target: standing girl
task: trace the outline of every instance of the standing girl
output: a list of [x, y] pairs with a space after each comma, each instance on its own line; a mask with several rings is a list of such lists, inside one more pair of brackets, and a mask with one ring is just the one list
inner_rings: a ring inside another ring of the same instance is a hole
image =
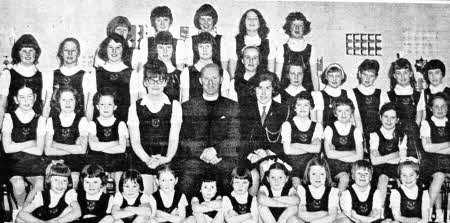
[[115, 194], [111, 213], [116, 222], [130, 223], [135, 222], [154, 222], [150, 221], [155, 217], [156, 206], [151, 205], [151, 199], [147, 194], [143, 193], [144, 187], [143, 180], [141, 175], [138, 171], [133, 169], [129, 169], [123, 173], [120, 179], [119, 184], [119, 189], [120, 193]]
[[291, 185], [293, 185], [289, 182], [289, 172], [283, 164], [279, 163], [273, 163], [265, 174], [263, 181], [263, 184], [260, 188], [258, 194], [258, 200], [260, 216], [263, 222], [279, 222], [284, 223], [291, 217], [297, 214], [298, 209], [297, 207], [300, 201], [296, 191]]
[[292, 217], [305, 222], [332, 222], [337, 218], [339, 210], [339, 202], [338, 189], [333, 187], [328, 164], [327, 164], [326, 160], [318, 157], [313, 157], [306, 165], [303, 180], [304, 184], [297, 187], [297, 192], [300, 198], [299, 212], [298, 216]]
[[128, 123], [131, 143], [134, 153], [134, 167], [142, 172], [145, 186], [145, 191], [148, 195], [154, 192], [154, 175], [156, 175], [155, 168], [160, 165], [171, 161], [175, 155], [178, 148], [179, 134], [181, 128], [182, 116], [182, 111], [180, 103], [176, 100], [170, 101], [167, 96], [162, 92], [167, 83], [167, 71], [164, 63], [158, 60], [154, 60], [144, 66], [144, 84], [147, 90], [147, 94], [141, 99], [140, 99], [130, 107], [130, 117]]
[[391, 82], [391, 90], [387, 93], [391, 102], [393, 102], [399, 108], [398, 113], [399, 122], [402, 126], [408, 136], [408, 156], [413, 156], [420, 159], [420, 154], [423, 150], [419, 137], [419, 128], [424, 114], [425, 106], [424, 94], [420, 91], [416, 91], [414, 87], [416, 86], [413, 70], [410, 62], [407, 59], [401, 58], [391, 64], [389, 75]]
[[[294, 102], [294, 97], [301, 92], [306, 91], [307, 91], [303, 85], [302, 83], [302, 79], [303, 81], [306, 70], [306, 69], [303, 65], [296, 63], [290, 63], [292, 64], [285, 65], [288, 73], [287, 76], [288, 86], [284, 88], [284, 89], [280, 94], [281, 99], [281, 103], [285, 104], [290, 105]], [[313, 120], [317, 120], [317, 115], [315, 109], [313, 113], [311, 113], [311, 117]], [[310, 91], [313, 97], [317, 96], [315, 95], [316, 92], [312, 92]]]
[[[446, 73], [446, 68], [444, 64], [441, 60], [437, 59], [432, 60], [428, 61], [423, 69], [424, 71], [424, 77], [427, 82], [429, 86], [428, 88], [424, 90], [425, 98], [427, 105], [431, 100], [434, 95], [439, 92], [444, 92], [448, 98], [450, 95], [450, 87], [446, 86], [443, 82], [443, 78], [445, 77]], [[431, 109], [428, 105], [426, 108], [426, 114], [425, 119], [429, 119], [432, 115]], [[447, 118], [450, 117], [450, 114], [447, 114]]]
[[188, 203], [185, 195], [176, 188], [176, 185], [178, 181], [178, 177], [173, 169], [171, 164], [167, 163], [162, 165], [157, 168], [157, 177], [158, 175], [157, 184], [159, 185], [159, 189], [151, 196], [152, 206], [156, 206], [156, 213], [155, 220], [158, 222], [180, 222], [184, 220], [186, 216], [186, 207]]
[[115, 117], [114, 112], [117, 107], [115, 103], [116, 95], [109, 89], [102, 89], [94, 95], [94, 103], [99, 112], [99, 116], [89, 123], [88, 129], [89, 135], [89, 141], [90, 149], [88, 153], [90, 163], [95, 163], [103, 166], [105, 171], [112, 174], [117, 186], [118, 185], [122, 171], [128, 167], [127, 158], [125, 153], [128, 135], [128, 129], [125, 123]]
[[92, 97], [96, 90], [95, 81], [95, 76], [90, 72], [86, 72], [79, 67], [78, 63], [78, 59], [80, 55], [80, 42], [76, 39], [71, 37], [63, 40], [59, 46], [57, 55], [60, 61], [60, 68], [54, 71], [52, 83], [53, 83], [51, 106], [51, 116], [54, 116], [56, 111], [55, 109], [58, 103], [56, 100], [56, 94], [59, 89], [66, 87], [71, 87], [77, 91], [80, 95], [80, 100], [76, 108], [92, 120], [92, 114], [85, 113], [88, 111], [93, 111], [91, 107], [92, 105]]
[[50, 159], [63, 159], [68, 166], [73, 170], [72, 175], [72, 179], [74, 187], [77, 188], [79, 177], [79, 173], [83, 167], [85, 162], [85, 157], [88, 141], [88, 133], [86, 128], [88, 124], [87, 119], [76, 108], [77, 101], [79, 101], [79, 96], [76, 90], [71, 87], [59, 89], [56, 95], [56, 99], [59, 103], [57, 108], [56, 106], [57, 115], [51, 117], [47, 120], [46, 131], [47, 131], [45, 153]]
[[21, 223], [36, 222], [59, 222], [63, 223], [67, 222], [71, 222], [77, 219], [81, 216], [81, 212], [79, 204], [77, 200], [77, 194], [73, 188], [72, 190], [71, 172], [69, 168], [61, 162], [57, 161], [53, 161], [48, 166], [45, 172], [45, 190], [37, 193], [31, 203], [25, 206], [19, 213], [16, 221]]
[[351, 100], [347, 98], [337, 100], [333, 107], [334, 114], [337, 118], [337, 120], [326, 127], [324, 131], [324, 144], [325, 154], [328, 159], [328, 162], [330, 166], [331, 176], [338, 181], [338, 188], [341, 193], [347, 188], [349, 181], [349, 174], [352, 163], [363, 158], [363, 145], [362, 134], [360, 129], [351, 124], [350, 120], [353, 114], [355, 108]]
[[[130, 104], [135, 102], [138, 98], [140, 93], [144, 92], [142, 81], [138, 77], [137, 73], [131, 68], [124, 63], [129, 55], [126, 54], [128, 46], [124, 38], [118, 34], [112, 33], [100, 44], [99, 57], [107, 62], [96, 69], [96, 77], [97, 91], [105, 87], [112, 88], [115, 92], [117, 96], [117, 107], [116, 116], [119, 120], [126, 121], [128, 117], [128, 111]], [[98, 112], [96, 109], [93, 118], [98, 117]]]
[[[203, 32], [198, 35], [197, 39], [197, 43], [198, 44], [194, 45], [195, 52], [199, 54], [199, 60], [195, 64], [184, 69], [181, 74], [181, 81], [180, 85], [181, 91], [181, 101], [182, 103], [190, 99], [202, 96], [203, 90], [202, 85], [199, 80], [201, 76], [201, 72], [204, 66], [211, 63], [214, 63], [213, 56], [217, 50], [217, 46], [215, 40], [213, 36], [207, 32]], [[223, 78], [221, 84], [221, 96], [228, 97], [228, 92], [230, 85], [230, 81], [229, 76], [225, 71], [221, 70], [218, 72], [225, 72], [222, 76]]]
[[292, 12], [286, 17], [286, 21], [282, 28], [289, 37], [286, 43], [277, 48], [276, 67], [276, 72], [281, 81], [281, 86], [283, 89], [289, 85], [288, 76], [289, 70], [288, 65], [295, 61], [299, 61], [305, 68], [303, 78], [300, 83], [307, 91], [319, 90], [319, 81], [316, 73], [317, 73], [315, 63], [316, 58], [312, 45], [306, 42], [303, 37], [308, 34], [311, 30], [310, 26], [311, 24], [301, 12]]
[[423, 190], [418, 184], [417, 180], [419, 179], [419, 165], [411, 161], [406, 161], [399, 164], [398, 169], [398, 173], [400, 180], [401, 184], [399, 188], [391, 191], [390, 202], [394, 219], [399, 222], [428, 222], [429, 200], [429, 195], [427, 190]]
[[311, 159], [319, 154], [321, 146], [321, 141], [323, 138], [323, 126], [315, 122], [311, 121], [310, 116], [311, 112], [314, 107], [314, 102], [310, 93], [305, 90], [294, 97], [294, 102], [291, 106], [295, 113], [294, 117], [283, 123], [281, 130], [282, 141], [283, 145], [284, 153], [287, 154], [291, 164], [294, 167], [292, 173], [292, 182], [294, 187], [297, 187], [300, 183], [300, 178], [305, 171], [306, 163]]
[[[154, 30], [154, 36], [151, 36], [143, 40], [140, 44], [139, 56], [134, 64], [137, 62], [138, 64], [145, 65], [148, 61], [157, 59], [158, 57], [157, 53], [156, 36], [161, 31], [170, 32], [170, 28], [173, 22], [173, 18], [172, 13], [170, 8], [166, 6], [157, 6], [151, 11], [150, 16], [150, 21], [151, 25]], [[170, 43], [172, 46], [171, 58], [172, 64], [176, 65], [179, 70], [183, 69], [185, 65], [185, 59], [186, 55], [185, 51], [187, 50], [184, 41], [179, 41], [175, 38], [172, 38]]]
[[5, 114], [2, 130], [2, 139], [3, 147], [7, 157], [11, 184], [12, 184], [14, 193], [18, 206], [22, 207], [26, 194], [26, 185], [24, 177], [32, 184], [32, 189], [40, 192], [43, 188], [43, 180], [45, 162], [42, 156], [44, 148], [45, 132], [45, 119], [34, 112], [33, 106], [36, 100], [36, 95], [30, 87], [24, 85], [19, 88], [14, 97], [14, 101], [17, 107], [13, 112]]
[[217, 12], [214, 7], [209, 4], [204, 4], [199, 8], [198, 8], [194, 16], [194, 25], [200, 32], [196, 35], [191, 36], [191, 38], [187, 39], [187, 50], [186, 64], [191, 65], [196, 63], [199, 59], [199, 54], [195, 48], [198, 43], [199, 34], [204, 32], [208, 32], [214, 37], [215, 41], [217, 47], [212, 59], [215, 64], [219, 65], [222, 69], [226, 70], [228, 63], [228, 58], [225, 52], [226, 52], [225, 45], [223, 40], [223, 36], [217, 33], [217, 29], [216, 25], [218, 21], [218, 16]]
[[[49, 83], [43, 83], [48, 79], [42, 77], [42, 73], [37, 69], [36, 64], [37, 64], [41, 53], [41, 49], [35, 38], [29, 34], [24, 34], [14, 43], [11, 54], [13, 66], [12, 70], [4, 70], [0, 78], [0, 122], [2, 122], [5, 112], [14, 112], [16, 108], [16, 105], [14, 101], [14, 96], [16, 96], [19, 89], [25, 84], [29, 86], [36, 95], [36, 101], [34, 104], [33, 109], [37, 114], [41, 114], [45, 117], [48, 117], [49, 113], [50, 99], [52, 95], [47, 92], [51, 92]], [[43, 109], [44, 104], [48, 109]]]
[[249, 194], [249, 189], [251, 186], [253, 181], [251, 172], [247, 169], [241, 167], [237, 167], [232, 170], [231, 175], [231, 183], [233, 190], [228, 196], [224, 196], [223, 201], [223, 206], [224, 214], [226, 222], [233, 223], [245, 222], [246, 223], [254, 223], [258, 222], [259, 217], [258, 212], [258, 206], [257, 199]]
[[[341, 65], [336, 63], [332, 63], [326, 68], [322, 74], [321, 81], [327, 86], [321, 91], [321, 97], [317, 97], [317, 120], [322, 123], [325, 127], [330, 125], [334, 123], [337, 119], [333, 109], [334, 105], [338, 99], [353, 98], [348, 94], [353, 94], [353, 92], [342, 89], [342, 84], [346, 81], [347, 77]], [[362, 124], [359, 116], [359, 112], [354, 108], [352, 114], [351, 119], [353, 119], [356, 127], [361, 128]]]
[[167, 31], [160, 31], [155, 37], [155, 41], [157, 52], [157, 59], [163, 62], [167, 69], [167, 84], [164, 89], [164, 93], [168, 96], [170, 100], [180, 100], [180, 79], [181, 71], [176, 68], [172, 61], [172, 54], [174, 49], [172, 44], [173, 40], [173, 37], [171, 33]]
[[[116, 16], [107, 24], [106, 31], [106, 36], [110, 36], [112, 34], [117, 34], [123, 37], [126, 43], [127, 48], [123, 48], [125, 49], [125, 53], [127, 56], [122, 58], [124, 62], [127, 66], [131, 67], [132, 61], [133, 58], [133, 69], [137, 65], [137, 61], [135, 65], [134, 61], [134, 60], [138, 58], [133, 57], [133, 48], [131, 48], [133, 44], [131, 41], [132, 34], [131, 31], [131, 24], [128, 19], [127, 17], [121, 16]], [[99, 49], [98, 51], [97, 49], [94, 63], [94, 67], [104, 66], [103, 65], [108, 61], [99, 56]]]
[[259, 61], [262, 68], [269, 71], [274, 72], [274, 64], [276, 49], [275, 45], [268, 37], [269, 31], [270, 31], [266, 24], [266, 22], [261, 13], [256, 9], [248, 9], [242, 16], [240, 20], [239, 27], [239, 33], [235, 36], [235, 40], [231, 41], [230, 49], [235, 50], [235, 54], [230, 52], [229, 71], [232, 80], [234, 77], [236, 72], [241, 74], [244, 69], [241, 56], [243, 52], [241, 51], [247, 46], [255, 46], [259, 49], [260, 53]]

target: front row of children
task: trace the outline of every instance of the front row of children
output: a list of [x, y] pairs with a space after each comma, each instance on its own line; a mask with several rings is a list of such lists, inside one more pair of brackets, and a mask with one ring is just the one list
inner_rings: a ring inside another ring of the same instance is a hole
[[[77, 192], [73, 189], [70, 169], [60, 161], [53, 161], [46, 169], [45, 190], [37, 193], [32, 201], [24, 206], [17, 216], [17, 222], [99, 222], [103, 223], [112, 222], [243, 222], [388, 222], [394, 220], [401, 222], [427, 222], [429, 212], [429, 193], [418, 184], [419, 166], [412, 161], [404, 161], [398, 165], [399, 186], [392, 190], [386, 207], [380, 191], [372, 185], [373, 168], [368, 161], [358, 160], [352, 164], [351, 173], [353, 183], [341, 195], [337, 188], [332, 187], [329, 167], [325, 159], [315, 157], [307, 162], [302, 184], [294, 188], [289, 178], [290, 174], [284, 164], [277, 162], [273, 163], [265, 175], [257, 197], [250, 196], [248, 190], [252, 182], [250, 170], [240, 167], [233, 169], [230, 182], [232, 189], [231, 193], [222, 194], [215, 178], [211, 175], [206, 175], [198, 185], [199, 194], [191, 199], [192, 215], [187, 213], [188, 202], [186, 196], [177, 187], [178, 176], [172, 163], [160, 165], [157, 170], [157, 182], [159, 189], [150, 196], [144, 193], [142, 176], [138, 171], [131, 169], [123, 173], [119, 182], [119, 191], [113, 198], [105, 194], [106, 174], [102, 167], [96, 164], [88, 165], [83, 168], [80, 177], [83, 187]], [[392, 211], [393, 219], [387, 219], [385, 208]]]

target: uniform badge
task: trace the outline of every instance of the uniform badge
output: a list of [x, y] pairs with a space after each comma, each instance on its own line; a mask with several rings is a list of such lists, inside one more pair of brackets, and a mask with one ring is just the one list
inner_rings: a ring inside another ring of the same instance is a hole
[[339, 137], [339, 143], [342, 145], [347, 145], [348, 143], [348, 138], [346, 137]]
[[71, 134], [71, 130], [69, 129], [62, 129], [62, 137], [65, 138], [69, 138]]
[[153, 128], [158, 128], [160, 125], [160, 120], [158, 119], [152, 119], [152, 124]]
[[22, 132], [24, 136], [28, 136], [30, 134], [31, 130], [30, 128], [24, 128], [23, 127]]

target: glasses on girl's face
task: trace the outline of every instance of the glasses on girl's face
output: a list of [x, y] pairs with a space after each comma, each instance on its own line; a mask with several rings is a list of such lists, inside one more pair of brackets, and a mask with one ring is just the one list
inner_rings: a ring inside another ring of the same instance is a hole
[[149, 84], [160, 84], [164, 83], [165, 80], [161, 78], [157, 78], [153, 79], [146, 79], [145, 81]]

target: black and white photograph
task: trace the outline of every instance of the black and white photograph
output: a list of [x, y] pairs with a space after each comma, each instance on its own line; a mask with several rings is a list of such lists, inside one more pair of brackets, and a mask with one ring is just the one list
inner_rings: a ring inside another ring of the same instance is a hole
[[1, 0], [0, 6], [0, 222], [11, 223], [306, 223], [450, 223], [450, 112], [450, 78], [445, 69], [450, 67], [450, 0], [100, 0]]

